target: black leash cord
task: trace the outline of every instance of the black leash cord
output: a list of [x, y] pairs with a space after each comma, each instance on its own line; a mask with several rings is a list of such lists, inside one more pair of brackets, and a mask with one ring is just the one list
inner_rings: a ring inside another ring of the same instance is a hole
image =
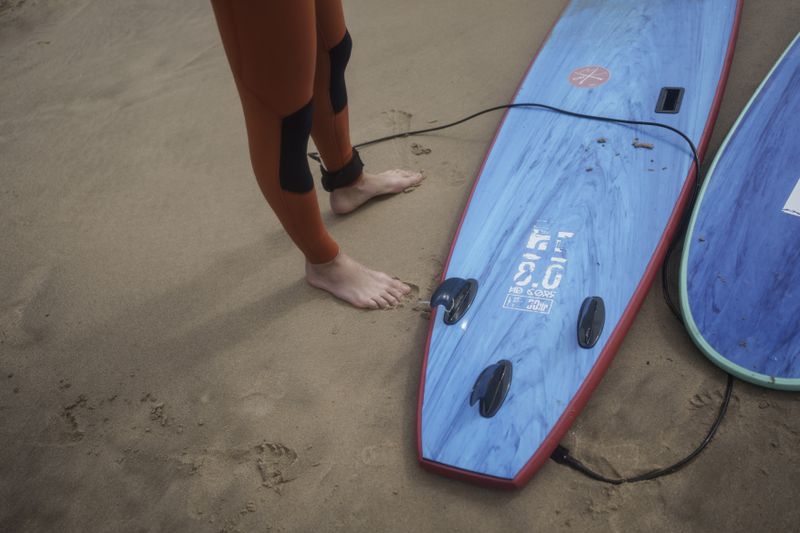
[[[503, 109], [524, 108], [539, 108], [574, 117], [592, 120], [633, 125], [652, 126], [670, 130], [683, 138], [690, 147], [696, 167], [699, 169], [699, 159], [695, 145], [687, 135], [678, 129], [663, 123], [648, 121], [641, 121], [579, 113], [544, 104], [529, 102], [520, 102], [495, 106], [485, 109], [453, 122], [434, 127], [393, 134], [356, 144], [353, 148], [360, 148], [399, 138], [403, 138], [435, 132], [459, 125], [487, 113]], [[317, 152], [312, 152], [307, 155], [318, 162], [322, 162]]]
[[672, 474], [680, 470], [698, 456], [710, 443], [717, 431], [724, 417], [731, 399], [734, 379], [728, 373], [725, 395], [714, 423], [701, 443], [689, 454], [679, 461], [667, 467], [654, 470], [636, 476], [621, 478], [608, 478], [594, 471], [575, 458], [571, 456], [568, 449], [559, 444], [551, 456], [554, 461], [569, 467], [595, 480], [615, 485], [645, 481]]

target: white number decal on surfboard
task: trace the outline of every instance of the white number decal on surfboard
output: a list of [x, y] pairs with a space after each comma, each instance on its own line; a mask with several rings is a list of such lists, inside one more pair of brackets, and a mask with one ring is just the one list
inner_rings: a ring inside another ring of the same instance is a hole
[[800, 178], [798, 181], [786, 202], [782, 210], [785, 213], [796, 216], [800, 217]]
[[[536, 224], [530, 235], [521, 261], [513, 278], [513, 285], [509, 288], [503, 307], [508, 309], [549, 314], [555, 299], [558, 288], [563, 278], [567, 261], [566, 254], [566, 242], [574, 236], [573, 232], [565, 231], [551, 232], [547, 226], [542, 224]], [[539, 262], [546, 257], [546, 263]]]

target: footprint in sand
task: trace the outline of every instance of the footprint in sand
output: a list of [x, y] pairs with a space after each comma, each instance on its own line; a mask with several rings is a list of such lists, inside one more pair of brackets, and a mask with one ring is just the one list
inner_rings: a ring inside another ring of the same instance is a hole
[[51, 268], [47, 266], [42, 266], [30, 270], [20, 282], [16, 284], [16, 290], [11, 297], [0, 303], [0, 342], [16, 347], [24, 347], [43, 340], [45, 334], [43, 321], [45, 317], [44, 313], [40, 316], [35, 311], [37, 300], [41, 299], [50, 278]]
[[382, 112], [382, 114], [386, 120], [388, 127], [389, 125], [394, 133], [399, 133], [406, 132], [410, 130], [412, 114], [401, 110], [392, 109]]
[[66, 432], [62, 434], [67, 442], [76, 442], [82, 440], [85, 434], [85, 430], [83, 426], [79, 421], [78, 412], [87, 409], [88, 400], [86, 396], [81, 393], [75, 401], [67, 405], [62, 408], [61, 417], [65, 422], [67, 427]]
[[239, 405], [238, 411], [242, 414], [248, 417], [259, 418], [263, 417], [271, 413], [275, 410], [275, 400], [270, 395], [259, 392], [254, 392], [241, 398]]
[[237, 410], [244, 416], [256, 418], [261, 418], [275, 411], [277, 403], [285, 396], [287, 384], [289, 381], [287, 374], [282, 372], [270, 373], [259, 380], [260, 385], [257, 390], [252, 390], [240, 398]]
[[459, 187], [463, 186], [467, 180], [467, 178], [464, 173], [462, 173], [454, 169], [451, 169], [448, 174], [448, 177], [445, 178], [445, 182], [448, 186]]
[[693, 409], [700, 409], [706, 407], [706, 406], [715, 404], [719, 399], [721, 397], [721, 393], [717, 391], [713, 393], [708, 391], [704, 391], [694, 395], [689, 401]]
[[361, 451], [361, 459], [364, 464], [371, 466], [389, 466], [397, 463], [400, 455], [399, 448], [397, 444], [387, 442], [377, 445], [364, 447]]
[[279, 485], [292, 481], [299, 475], [300, 471], [298, 463], [298, 454], [292, 449], [279, 442], [269, 442], [265, 441], [255, 447], [256, 455], [255, 463], [261, 478], [263, 486], [279, 491]]
[[209, 502], [225, 501], [230, 495], [228, 491], [234, 485], [241, 483], [250, 489], [243, 494], [244, 499], [233, 504], [233, 508], [244, 509], [248, 512], [255, 512], [254, 499], [263, 499], [265, 493], [264, 488], [270, 489], [280, 496], [284, 484], [291, 482], [301, 476], [309, 466], [294, 449], [280, 442], [264, 440], [254, 446], [245, 448], [201, 448], [194, 450], [185, 449], [179, 456], [171, 458], [179, 469], [187, 475], [195, 477], [198, 481], [190, 485], [187, 497], [187, 512], [192, 516], [199, 514], [209, 515]]
[[[411, 131], [411, 122], [412, 114], [401, 110], [391, 109], [382, 113], [387, 124], [391, 129], [392, 133], [396, 134]], [[409, 158], [405, 140], [401, 138], [391, 143], [400, 158], [402, 167], [409, 167]]]

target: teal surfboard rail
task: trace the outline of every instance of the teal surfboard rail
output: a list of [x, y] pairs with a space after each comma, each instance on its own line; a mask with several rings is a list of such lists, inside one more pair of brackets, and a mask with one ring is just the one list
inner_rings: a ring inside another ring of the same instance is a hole
[[786, 49], [757, 89], [723, 142], [706, 177], [691, 217], [680, 268], [681, 309], [687, 329], [694, 342], [709, 359], [727, 372], [754, 384], [781, 390], [800, 390], [800, 129], [796, 126], [800, 112], [800, 39], [799, 34]]

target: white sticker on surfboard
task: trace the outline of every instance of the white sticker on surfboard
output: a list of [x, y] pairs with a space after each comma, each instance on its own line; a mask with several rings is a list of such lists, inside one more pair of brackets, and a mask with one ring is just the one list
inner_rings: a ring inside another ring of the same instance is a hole
[[522, 254], [520, 262], [504, 301], [503, 308], [545, 314], [549, 314], [553, 306], [566, 269], [567, 260], [566, 253], [568, 241], [574, 237], [574, 232], [566, 231], [551, 231], [549, 224], [540, 222], [534, 225], [527, 242], [526, 249]]
[[798, 181], [790, 195], [787, 201], [782, 210], [784, 213], [800, 217], [800, 178]]

